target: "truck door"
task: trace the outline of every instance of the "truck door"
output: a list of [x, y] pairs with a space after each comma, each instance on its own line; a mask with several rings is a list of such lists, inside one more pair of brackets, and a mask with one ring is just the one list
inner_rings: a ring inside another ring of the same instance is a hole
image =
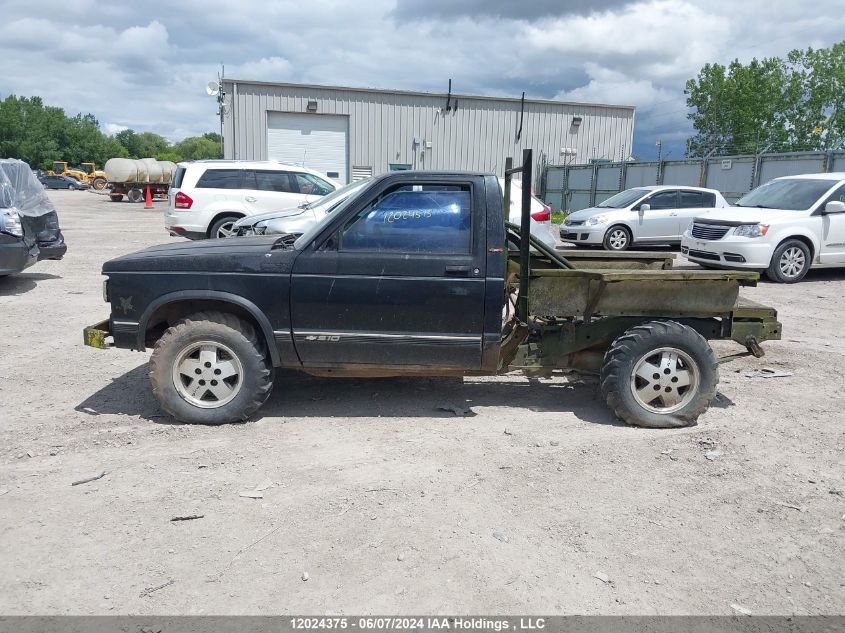
[[465, 177], [440, 176], [422, 180], [418, 177], [406, 180], [390, 179], [356, 199], [337, 221], [327, 238], [324, 234], [303, 250], [293, 265], [291, 294], [291, 318], [296, 349], [302, 364], [309, 367], [389, 366], [467, 370], [480, 369], [484, 318], [486, 244], [483, 182]]

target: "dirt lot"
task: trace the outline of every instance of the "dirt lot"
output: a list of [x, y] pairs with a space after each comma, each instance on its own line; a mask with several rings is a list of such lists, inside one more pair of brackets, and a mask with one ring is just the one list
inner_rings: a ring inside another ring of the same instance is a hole
[[[732, 614], [732, 603], [758, 614], [845, 613], [845, 340], [843, 333], [845, 272], [818, 272], [796, 287], [763, 283], [744, 294], [778, 307], [785, 334], [762, 361], [744, 359], [722, 367], [720, 397], [696, 427], [669, 431], [634, 429], [616, 422], [598, 398], [594, 382], [521, 378], [337, 380], [281, 375], [258, 421], [210, 429], [172, 424], [153, 400], [146, 377], [147, 355], [120, 350], [99, 351], [82, 346], [82, 327], [108, 316], [101, 295], [100, 264], [111, 257], [174, 239], [164, 234], [160, 209], [151, 211], [84, 192], [52, 192], [70, 248], [63, 262], [44, 262], [0, 283], [0, 403], [0, 614], [144, 613], [148, 614], [401, 613]], [[793, 375], [768, 379], [744, 377], [745, 370], [768, 366]], [[442, 404], [466, 404], [474, 414], [461, 418], [437, 409]], [[105, 478], [72, 488], [71, 482], [104, 472]], [[202, 519], [172, 523], [175, 516], [196, 514]], [[244, 498], [239, 493], [258, 489], [263, 499]], [[740, 350], [720, 343], [719, 354]]]

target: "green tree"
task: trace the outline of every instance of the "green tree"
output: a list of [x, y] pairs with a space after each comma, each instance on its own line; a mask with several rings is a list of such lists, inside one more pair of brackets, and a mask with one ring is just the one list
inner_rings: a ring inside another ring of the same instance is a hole
[[219, 134], [207, 133], [201, 136], [187, 137], [175, 145], [173, 150], [185, 160], [196, 160], [222, 158]]
[[726, 67], [719, 64], [706, 64], [695, 78], [686, 83], [687, 106], [693, 110], [689, 115], [696, 133], [688, 142], [688, 155], [699, 156], [711, 151], [721, 154], [756, 153], [768, 148], [773, 151], [832, 149], [840, 146], [845, 137], [845, 42], [841, 42], [828, 49], [793, 50], [786, 58], [754, 59], [746, 65], [735, 60]]

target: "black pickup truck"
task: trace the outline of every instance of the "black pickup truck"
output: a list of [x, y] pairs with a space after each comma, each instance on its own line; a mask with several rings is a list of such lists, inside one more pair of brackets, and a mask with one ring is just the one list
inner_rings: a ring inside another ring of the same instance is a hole
[[[494, 174], [446, 172], [397, 172], [378, 177], [305, 234], [187, 242], [154, 247], [104, 263], [105, 297], [111, 304], [111, 319], [85, 329], [86, 345], [144, 350], [153, 347], [149, 373], [154, 394], [164, 409], [179, 421], [216, 424], [247, 419], [270, 396], [275, 367], [294, 368], [318, 376], [493, 375], [520, 370], [532, 375], [547, 375], [557, 368], [599, 372], [602, 391], [610, 407], [628, 423], [659, 428], [693, 424], [715, 395], [718, 378], [717, 361], [706, 339], [732, 339], [761, 357], [760, 342], [781, 337], [775, 310], [738, 299], [738, 286], [756, 284], [756, 273], [671, 270], [671, 255], [595, 253], [571, 261], [537, 241], [521, 239], [528, 234], [528, 203], [523, 206], [523, 230], [504, 221], [502, 190]], [[530, 167], [525, 166], [523, 178], [530, 182]]]

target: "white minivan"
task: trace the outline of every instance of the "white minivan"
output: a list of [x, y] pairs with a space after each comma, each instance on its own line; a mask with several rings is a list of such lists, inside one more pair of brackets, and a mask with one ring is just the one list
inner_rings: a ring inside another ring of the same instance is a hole
[[169, 204], [165, 216], [165, 228], [173, 235], [196, 239], [227, 237], [231, 234], [235, 223], [241, 218], [269, 211], [293, 207], [314, 201], [338, 189], [339, 184], [311, 169], [269, 161], [248, 161], [210, 160], [178, 164], [169, 193]]
[[690, 260], [707, 268], [749, 269], [765, 272], [768, 278], [775, 282], [792, 283], [802, 280], [810, 268], [845, 267], [845, 173], [818, 173], [777, 178], [749, 192], [732, 207], [710, 212], [696, 218], [682, 240], [681, 251]]

